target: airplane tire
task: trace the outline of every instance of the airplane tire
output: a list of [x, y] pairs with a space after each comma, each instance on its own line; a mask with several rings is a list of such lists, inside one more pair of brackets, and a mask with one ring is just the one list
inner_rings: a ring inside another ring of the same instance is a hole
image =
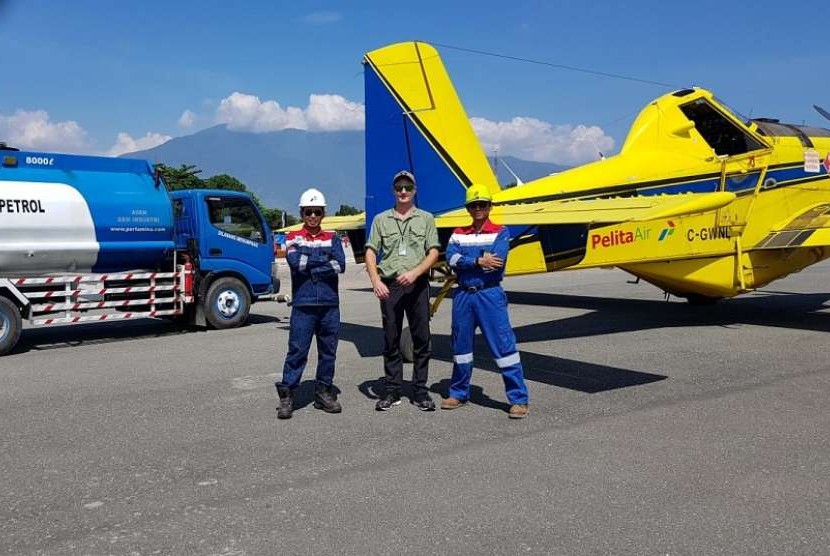
[[17, 306], [5, 297], [0, 296], [0, 356], [5, 355], [13, 349], [19, 340], [22, 328], [22, 319], [20, 311]]
[[719, 297], [708, 296], [700, 294], [689, 294], [685, 296], [688, 303], [693, 306], [708, 306], [713, 305], [725, 298]]
[[204, 301], [205, 317], [208, 322], [213, 328], [220, 329], [234, 328], [240, 326], [246, 322], [251, 308], [251, 298], [247, 286], [238, 279], [231, 277], [224, 277], [216, 280], [209, 287]]

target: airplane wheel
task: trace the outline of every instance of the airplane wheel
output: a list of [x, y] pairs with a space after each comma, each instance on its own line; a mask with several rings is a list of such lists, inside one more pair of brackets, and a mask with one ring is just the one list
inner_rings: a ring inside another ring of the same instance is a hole
[[717, 297], [709, 296], [698, 294], [689, 294], [685, 296], [689, 304], [693, 306], [706, 306], [713, 305], [725, 298], [721, 297]]

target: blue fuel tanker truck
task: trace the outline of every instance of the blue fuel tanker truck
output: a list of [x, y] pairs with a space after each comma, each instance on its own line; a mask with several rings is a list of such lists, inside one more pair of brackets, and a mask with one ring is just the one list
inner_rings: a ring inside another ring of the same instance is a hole
[[278, 292], [272, 232], [248, 194], [224, 190], [191, 190], [169, 191], [148, 161], [19, 151], [0, 146], [0, 356], [15, 348], [25, 322], [38, 326], [162, 317], [215, 328], [233, 328], [246, 322], [252, 302]]

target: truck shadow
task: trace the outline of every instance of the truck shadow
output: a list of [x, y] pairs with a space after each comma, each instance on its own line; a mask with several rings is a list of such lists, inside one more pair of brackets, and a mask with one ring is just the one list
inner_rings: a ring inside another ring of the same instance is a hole
[[[24, 329], [17, 345], [6, 357], [31, 351], [40, 351], [119, 342], [150, 338], [156, 338], [179, 335], [203, 333], [205, 329], [183, 326], [177, 323], [158, 319], [137, 319], [113, 323], [95, 323], [71, 325], [58, 325], [50, 327]], [[269, 315], [251, 313], [245, 326], [255, 326], [279, 322], [283, 319]]]

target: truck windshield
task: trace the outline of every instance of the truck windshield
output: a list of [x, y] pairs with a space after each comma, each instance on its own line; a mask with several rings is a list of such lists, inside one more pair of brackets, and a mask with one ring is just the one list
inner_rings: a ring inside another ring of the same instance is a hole
[[231, 234], [261, 243], [265, 243], [264, 231], [262, 223], [257, 212], [249, 200], [240, 198], [220, 197], [208, 197], [207, 202], [210, 222], [219, 229]]

